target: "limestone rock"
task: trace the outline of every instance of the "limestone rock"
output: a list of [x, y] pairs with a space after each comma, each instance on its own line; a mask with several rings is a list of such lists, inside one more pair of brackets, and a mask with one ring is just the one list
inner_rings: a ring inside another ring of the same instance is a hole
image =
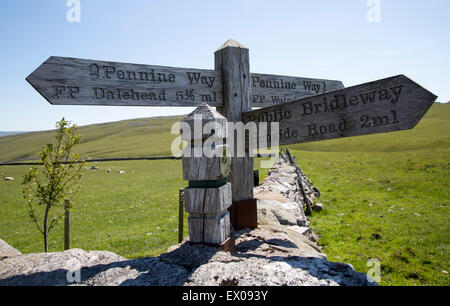
[[0, 239], [0, 259], [8, 257], [11, 257], [21, 255], [21, 252], [11, 246], [4, 241], [5, 240]]
[[[4, 259], [0, 261], [0, 286], [44, 286], [75, 285], [96, 285], [105, 286], [128, 285], [182, 285], [187, 277], [188, 271], [181, 267], [163, 262], [158, 258], [148, 258], [127, 260], [113, 253], [105, 251], [84, 251], [80, 249], [73, 249], [62, 252], [28, 254]], [[78, 284], [75, 271], [79, 271], [80, 279]]]

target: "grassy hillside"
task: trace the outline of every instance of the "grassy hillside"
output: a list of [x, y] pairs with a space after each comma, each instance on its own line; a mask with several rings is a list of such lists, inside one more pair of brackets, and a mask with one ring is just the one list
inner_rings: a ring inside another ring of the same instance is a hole
[[[86, 158], [123, 157], [154, 156], [170, 156], [170, 145], [172, 141], [178, 135], [172, 135], [170, 131], [173, 124], [181, 119], [182, 115], [178, 117], [145, 118], [129, 120], [85, 126], [79, 128], [79, 132], [82, 137], [81, 143], [76, 150]], [[46, 143], [53, 142], [54, 138], [54, 131], [43, 131], [3, 137], [0, 138], [0, 161], [24, 160], [39, 159], [39, 152]]]
[[[444, 272], [450, 270], [449, 194], [450, 178], [450, 104], [434, 104], [419, 125], [412, 130], [333, 140], [290, 146], [305, 173], [321, 191], [320, 202], [324, 203], [325, 210], [313, 214], [311, 220], [314, 230], [321, 235], [320, 243], [330, 260], [351, 263], [357, 271], [366, 272], [371, 268], [366, 265], [368, 258], [378, 258], [381, 263], [381, 285], [450, 285], [449, 275]], [[158, 254], [177, 242], [178, 189], [187, 186], [181, 178], [181, 161], [134, 161], [97, 163], [98, 171], [85, 170], [81, 192], [73, 199], [75, 206], [72, 229], [73, 247], [110, 250], [128, 258]], [[174, 136], [170, 134], [171, 124], [182, 117], [139, 119], [83, 127], [79, 130], [85, 138], [78, 151], [90, 157], [102, 157], [170, 155], [170, 143]], [[0, 181], [0, 237], [25, 253], [42, 251], [42, 239], [27, 216], [26, 205], [21, 196], [20, 179], [27, 166], [1, 166], [0, 175], [15, 177], [15, 181]], [[52, 131], [0, 138], [0, 160], [36, 157], [42, 145], [52, 140]], [[61, 250], [63, 245], [61, 225], [51, 235], [50, 251]], [[116, 169], [126, 170], [124, 175], [117, 174]], [[268, 169], [261, 169], [261, 179]], [[114, 170], [107, 174], [107, 168]]]

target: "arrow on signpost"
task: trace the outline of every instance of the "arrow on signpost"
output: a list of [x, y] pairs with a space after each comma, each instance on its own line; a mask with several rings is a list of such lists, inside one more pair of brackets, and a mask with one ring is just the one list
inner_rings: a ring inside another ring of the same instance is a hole
[[243, 113], [242, 118], [243, 123], [252, 122], [279, 122], [279, 144], [283, 145], [354, 136], [409, 129], [415, 126], [433, 103], [437, 97], [402, 74], [393, 77], [333, 91], [286, 103]]
[[51, 104], [64, 105], [106, 105], [139, 106], [196, 106], [206, 102], [212, 106], [222, 106], [222, 82], [221, 73], [213, 70], [193, 69], [109, 62], [93, 60], [70, 58], [52, 56], [27, 77], [27, 81]]
[[[57, 105], [101, 105], [124, 106], [181, 106], [194, 107], [204, 103], [214, 106], [223, 106], [222, 87], [222, 72], [214, 70], [181, 68], [123, 63], [52, 56], [47, 60], [25, 79], [50, 103]], [[253, 108], [279, 104], [300, 98], [338, 89], [343, 88], [342, 82], [329, 80], [261, 74], [251, 74], [251, 91]]]

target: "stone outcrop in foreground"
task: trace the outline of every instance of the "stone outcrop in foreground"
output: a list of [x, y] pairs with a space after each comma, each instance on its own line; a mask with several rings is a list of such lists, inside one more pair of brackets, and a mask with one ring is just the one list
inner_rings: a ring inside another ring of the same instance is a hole
[[197, 244], [192, 245], [186, 240], [182, 243], [171, 248], [159, 257], [153, 257], [128, 260], [108, 251], [86, 251], [79, 249], [72, 249], [64, 252], [17, 255], [0, 258], [0, 286], [11, 285], [67, 285], [110, 286], [159, 285], [244, 285], [248, 286], [273, 285], [287, 285], [291, 286], [308, 285], [314, 286], [319, 285], [329, 286], [338, 285], [360, 286], [374, 284], [368, 282], [365, 274], [356, 272], [350, 264], [329, 262], [314, 241], [318, 238], [309, 227], [307, 218], [304, 213], [306, 195], [312, 202], [319, 192], [305, 178], [298, 179], [298, 172], [293, 164], [280, 159], [270, 171], [265, 181], [255, 189], [255, 196], [258, 200], [258, 228], [232, 232], [236, 239], [236, 252], [231, 253], [220, 251], [215, 248]]

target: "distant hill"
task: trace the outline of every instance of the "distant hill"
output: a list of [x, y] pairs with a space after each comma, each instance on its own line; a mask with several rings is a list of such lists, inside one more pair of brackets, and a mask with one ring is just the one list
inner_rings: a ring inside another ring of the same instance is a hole
[[[154, 156], [171, 156], [171, 141], [178, 136], [171, 134], [171, 128], [174, 123], [181, 120], [184, 116], [144, 118], [84, 126], [79, 129], [83, 140], [76, 150], [86, 158], [125, 157]], [[450, 104], [435, 103], [416, 127], [411, 130], [315, 142], [289, 146], [293, 149], [312, 151], [367, 152], [386, 152], [419, 150], [428, 148], [449, 150], [450, 146]], [[25, 160], [39, 159], [39, 150], [47, 143], [54, 141], [54, 131], [44, 131], [0, 137], [0, 161]]]
[[0, 131], [0, 137], [13, 135], [26, 133], [28, 132], [20, 131]]

